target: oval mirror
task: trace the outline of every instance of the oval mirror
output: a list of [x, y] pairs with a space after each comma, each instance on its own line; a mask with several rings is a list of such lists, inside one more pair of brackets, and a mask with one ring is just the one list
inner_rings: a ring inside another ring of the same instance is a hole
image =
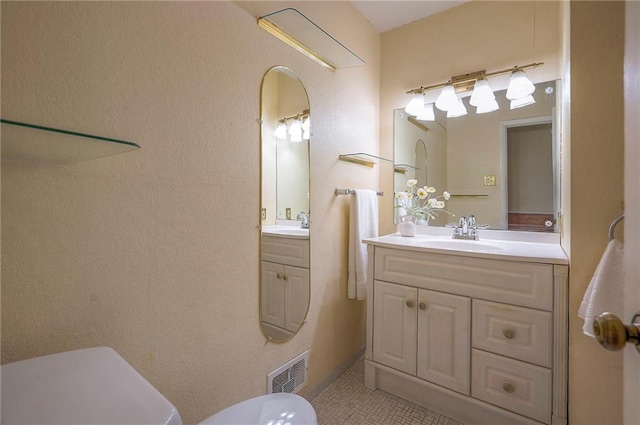
[[263, 78], [261, 92], [261, 214], [260, 317], [262, 330], [267, 339], [274, 342], [284, 342], [293, 337], [305, 321], [310, 301], [309, 179], [309, 162], [310, 114], [308, 96], [302, 83], [290, 69], [280, 66], [269, 69]]

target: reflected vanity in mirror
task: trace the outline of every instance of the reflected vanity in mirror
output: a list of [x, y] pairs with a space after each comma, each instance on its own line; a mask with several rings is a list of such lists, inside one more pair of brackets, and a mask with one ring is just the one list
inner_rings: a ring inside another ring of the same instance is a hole
[[[428, 221], [430, 226], [443, 226], [463, 216], [475, 215], [479, 223], [488, 224], [490, 229], [537, 231], [558, 231], [555, 218], [560, 210], [559, 193], [559, 151], [556, 101], [560, 95], [560, 80], [536, 84], [535, 103], [512, 110], [503, 90], [494, 93], [501, 109], [486, 114], [475, 114], [475, 108], [468, 104], [469, 97], [463, 99], [469, 113], [463, 117], [447, 118], [445, 113], [435, 109], [435, 121], [422, 121], [400, 109], [394, 110], [394, 192], [405, 191], [407, 179], [418, 179], [418, 186], [434, 186], [439, 194], [446, 189], [451, 195], [444, 208], [453, 214], [439, 213], [437, 219]], [[398, 223], [397, 208], [395, 218]]]
[[261, 238], [260, 311], [261, 329], [269, 341], [284, 342], [292, 338], [305, 321], [310, 301], [309, 172], [310, 109], [306, 90], [296, 75], [287, 67], [277, 66], [268, 71], [263, 78], [261, 92]]

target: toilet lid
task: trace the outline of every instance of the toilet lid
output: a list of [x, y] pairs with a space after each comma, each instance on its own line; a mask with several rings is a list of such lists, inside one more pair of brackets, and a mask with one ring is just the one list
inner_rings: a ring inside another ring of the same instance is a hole
[[231, 406], [206, 419], [199, 425], [317, 425], [317, 418], [314, 409], [307, 400], [295, 394], [283, 393], [275, 393], [253, 398]]

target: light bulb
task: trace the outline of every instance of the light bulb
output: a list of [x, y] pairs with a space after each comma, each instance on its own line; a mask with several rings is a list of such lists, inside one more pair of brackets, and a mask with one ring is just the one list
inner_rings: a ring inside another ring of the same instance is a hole
[[287, 130], [286, 125], [284, 121], [280, 121], [278, 124], [276, 129], [274, 133], [275, 137], [279, 139], [286, 139], [287, 135]]
[[481, 79], [475, 83], [473, 92], [469, 102], [470, 105], [477, 107], [484, 104], [488, 105], [491, 101], [495, 101], [495, 96], [488, 83], [487, 79]]
[[492, 112], [499, 109], [499, 106], [495, 98], [491, 100], [483, 103], [477, 106], [476, 113], [478, 114], [482, 114]]
[[308, 115], [303, 122], [302, 125], [303, 133], [302, 138], [305, 140], [309, 140], [310, 138], [310, 118]]
[[299, 119], [295, 119], [290, 126], [289, 130], [289, 134], [291, 137], [291, 142], [301, 142], [302, 140], [303, 133], [302, 124], [300, 120]]
[[515, 70], [511, 75], [509, 84], [506, 95], [507, 99], [511, 100], [520, 99], [524, 98], [532, 94], [535, 90], [534, 84], [530, 81], [522, 70]]
[[511, 100], [510, 105], [510, 109], [515, 109], [527, 106], [533, 104], [537, 103], [536, 102], [533, 96], [531, 95], [524, 97], [525, 98]]
[[436, 101], [435, 106], [442, 111], [448, 112], [451, 108], [452, 109], [456, 108], [458, 103], [458, 99], [455, 93], [455, 89], [451, 84], [447, 84], [442, 90]]
[[419, 93], [413, 96], [411, 100], [405, 108], [405, 112], [410, 115], [417, 116], [421, 112], [424, 107], [424, 96]]
[[447, 111], [447, 118], [451, 118], [460, 117], [466, 115], [467, 115], [467, 110], [462, 100], [462, 99], [456, 97], [457, 101], [456, 106]]
[[428, 103], [430, 104], [425, 104], [420, 113], [416, 118], [417, 120], [426, 121], [435, 121], [435, 116], [433, 106], [434, 108], [434, 103]]

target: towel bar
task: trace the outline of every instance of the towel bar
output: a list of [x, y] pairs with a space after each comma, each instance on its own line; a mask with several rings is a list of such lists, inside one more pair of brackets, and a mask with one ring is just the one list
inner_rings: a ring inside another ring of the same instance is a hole
[[624, 219], [624, 215], [620, 215], [622, 216], [617, 217], [611, 224], [609, 228], [608, 234], [609, 238], [610, 241], [614, 239], [615, 237], [614, 232], [616, 227], [618, 223]]
[[[351, 189], [335, 189], [335, 192], [334, 192], [336, 196], [341, 195], [350, 195], [355, 193], [355, 190]], [[377, 192], [375, 193], [379, 196], [384, 196], [384, 192]]]

